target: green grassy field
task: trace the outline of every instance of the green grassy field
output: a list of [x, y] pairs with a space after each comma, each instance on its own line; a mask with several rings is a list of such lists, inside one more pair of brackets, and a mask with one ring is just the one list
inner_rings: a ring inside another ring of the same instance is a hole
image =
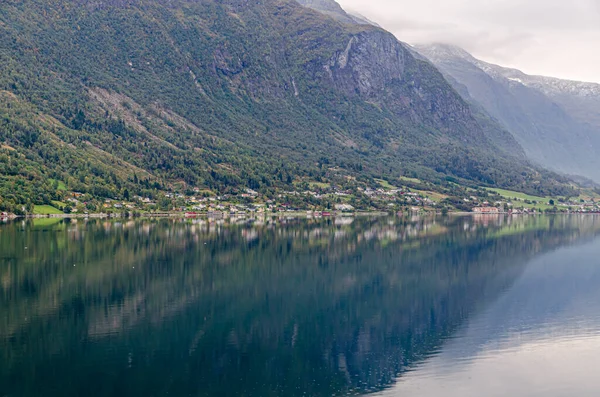
[[325, 189], [330, 187], [331, 186], [329, 183], [317, 182], [309, 182], [309, 185], [311, 189], [314, 188], [323, 188]]
[[498, 193], [500, 195], [506, 198], [512, 199], [525, 200], [536, 201], [540, 203], [546, 203], [549, 199], [545, 197], [534, 196], [519, 192], [506, 190], [502, 189], [492, 188], [488, 188], [487, 190]]
[[[58, 181], [58, 186], [57, 190], [67, 191], [67, 188], [64, 182], [59, 180]], [[50, 178], [50, 182], [53, 183], [57, 180], [51, 179]]]
[[54, 207], [47, 205], [35, 205], [33, 213], [36, 215], [50, 215], [63, 214], [63, 212]]
[[389, 190], [393, 190], [397, 189], [395, 186], [391, 185], [388, 181], [381, 179], [375, 179], [384, 189]]
[[[553, 205], [548, 205], [550, 198], [530, 195], [524, 193], [513, 191], [501, 189], [493, 188], [487, 188], [487, 190], [497, 193], [507, 199], [512, 201], [513, 208], [522, 208], [544, 210], [555, 208]], [[533, 203], [526, 203], [526, 200]], [[535, 200], [536, 204], [533, 204]]]
[[403, 181], [415, 183], [422, 183], [422, 181], [416, 178], [402, 177], [398, 178]]
[[412, 190], [415, 192], [419, 194], [429, 198], [433, 201], [437, 203], [438, 203], [447, 198], [448, 198], [448, 196], [441, 193], [430, 191]]

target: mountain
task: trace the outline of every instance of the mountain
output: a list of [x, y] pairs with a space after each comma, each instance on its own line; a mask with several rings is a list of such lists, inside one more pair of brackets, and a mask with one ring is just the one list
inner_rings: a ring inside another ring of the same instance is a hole
[[425, 46], [417, 46], [416, 50], [435, 64], [467, 101], [482, 107], [512, 133], [531, 159], [544, 166], [564, 173], [580, 175], [600, 182], [600, 84], [567, 81], [553, 78], [528, 75], [518, 70], [506, 68], [481, 61], [458, 47], [440, 44]]
[[442, 184], [445, 179], [545, 194], [568, 191], [567, 180], [529, 164], [519, 145], [507, 131], [475, 109], [453, 89], [435, 67], [389, 33], [375, 26], [341, 22], [289, 0], [250, 2], [243, 0], [115, 0], [99, 1], [67, 0], [11, 0], [0, 3], [0, 64], [0, 144], [0, 205], [50, 202], [66, 190], [92, 194], [96, 197], [119, 198], [135, 194], [154, 195], [164, 190], [208, 189], [221, 191], [248, 187], [265, 192], [291, 188], [306, 181], [327, 181], [342, 185], [382, 175], [391, 181], [405, 174]]
[[600, 130], [600, 84], [594, 83], [565, 80], [550, 77], [526, 75], [518, 70], [506, 68], [500, 68], [505, 77], [514, 81], [520, 82], [528, 87], [533, 88], [541, 92], [561, 106], [576, 120], [584, 124], [588, 124], [594, 128]]

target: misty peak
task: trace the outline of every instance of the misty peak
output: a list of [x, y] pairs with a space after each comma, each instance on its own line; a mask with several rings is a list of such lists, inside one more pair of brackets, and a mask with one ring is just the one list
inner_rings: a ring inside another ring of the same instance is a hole
[[447, 59], [458, 58], [468, 60], [475, 60], [475, 58], [469, 53], [460, 47], [451, 44], [443, 43], [433, 43], [431, 44], [422, 44], [414, 46], [415, 50], [430, 59], [449, 60]]

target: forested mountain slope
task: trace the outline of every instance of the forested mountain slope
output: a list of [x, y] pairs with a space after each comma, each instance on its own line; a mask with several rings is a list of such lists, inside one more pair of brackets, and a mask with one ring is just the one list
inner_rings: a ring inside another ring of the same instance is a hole
[[145, 0], [28, 0], [0, 2], [0, 143], [0, 179], [3, 201], [48, 201], [62, 183], [69, 189], [107, 197], [166, 189], [250, 187], [256, 189], [288, 188], [297, 181], [307, 179], [345, 180], [356, 177], [416, 175], [426, 180], [443, 180], [447, 175], [454, 180], [542, 193], [568, 189], [560, 177], [529, 165], [519, 144], [499, 125], [473, 111], [430, 63], [421, 59], [389, 33], [373, 26], [342, 23], [290, 0], [251, 2], [240, 0]]
[[546, 167], [565, 173], [581, 175], [599, 182], [600, 178], [600, 85], [562, 80], [553, 78], [526, 75], [520, 71], [495, 65], [478, 60], [460, 48], [440, 44], [416, 47], [418, 51], [432, 61], [448, 78], [465, 99], [480, 105], [507, 128], [521, 144], [531, 159]]

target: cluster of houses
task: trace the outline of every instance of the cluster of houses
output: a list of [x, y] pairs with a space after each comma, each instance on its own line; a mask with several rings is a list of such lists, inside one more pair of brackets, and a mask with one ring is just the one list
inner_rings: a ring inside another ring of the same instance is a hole
[[[218, 195], [196, 188], [193, 193], [166, 193], [162, 196], [153, 198], [137, 196], [128, 201], [107, 199], [98, 206], [105, 211], [172, 211], [202, 213], [228, 213], [232, 214], [249, 213], [299, 212], [312, 211], [319, 207], [323, 211], [336, 211], [342, 213], [354, 212], [363, 205], [381, 209], [386, 208], [392, 211], [408, 208], [411, 212], [434, 211], [444, 207], [430, 198], [425, 193], [404, 188], [365, 187], [343, 188], [333, 185], [322, 187], [315, 187], [302, 191], [286, 191], [270, 197], [263, 196], [256, 191], [248, 188], [236, 193]], [[464, 207], [471, 208], [473, 213], [484, 214], [510, 213], [515, 214], [541, 212], [534, 207], [538, 204], [544, 208], [555, 204], [551, 199], [549, 203], [539, 203], [522, 200], [524, 205], [514, 204], [509, 200], [490, 202], [481, 197], [471, 196], [462, 199], [465, 203]], [[568, 212], [595, 213], [600, 212], [600, 204], [593, 201], [565, 202], [556, 202], [557, 211]], [[74, 192], [64, 200], [75, 212], [86, 207], [86, 194]]]
[[396, 201], [399, 197], [408, 204], [429, 206], [433, 207], [437, 205], [434, 201], [422, 194], [401, 189], [396, 189], [386, 190], [382, 188], [373, 189], [371, 188], [364, 189], [359, 188], [358, 190], [368, 197], [378, 199], [382, 201]]
[[[334, 187], [326, 189], [322, 189], [318, 192], [309, 190], [301, 192], [295, 191], [288, 191], [280, 193], [273, 199], [264, 198], [257, 192], [251, 189], [247, 189], [236, 195], [187, 196], [182, 194], [167, 193], [163, 196], [173, 204], [171, 209], [176, 211], [205, 213], [262, 213], [307, 211], [315, 205], [290, 204], [285, 202], [289, 200], [297, 202], [299, 200], [291, 200], [292, 197], [305, 197], [312, 200], [327, 200], [335, 202], [330, 209], [343, 213], [356, 211], [355, 206], [349, 203], [351, 197], [363, 195], [374, 201], [387, 202], [393, 207], [399, 198], [406, 204], [417, 206], [436, 206], [434, 201], [417, 193], [406, 191], [399, 189], [387, 190], [380, 188], [359, 188], [355, 191], [341, 189]], [[106, 199], [102, 206], [106, 210], [111, 209], [118, 210], [139, 210], [156, 209], [159, 200], [155, 200], [148, 197], [134, 196], [131, 202]]]
[[[471, 202], [476, 205], [473, 209], [474, 213], [491, 214], [503, 213], [514, 214], [531, 214], [543, 212], [541, 208], [535, 208], [535, 205], [539, 203], [522, 200], [526, 204], [534, 204], [534, 208], [528, 208], [522, 205], [520, 206], [509, 201], [498, 201], [492, 204], [486, 201], [480, 203], [475, 196], [468, 199], [464, 198], [465, 202]], [[559, 212], [574, 213], [600, 213], [600, 202], [596, 202], [592, 200], [579, 200], [579, 202], [573, 200], [555, 203], [553, 199], [548, 202], [544, 203], [546, 207], [549, 206], [554, 206], [554, 210]]]

